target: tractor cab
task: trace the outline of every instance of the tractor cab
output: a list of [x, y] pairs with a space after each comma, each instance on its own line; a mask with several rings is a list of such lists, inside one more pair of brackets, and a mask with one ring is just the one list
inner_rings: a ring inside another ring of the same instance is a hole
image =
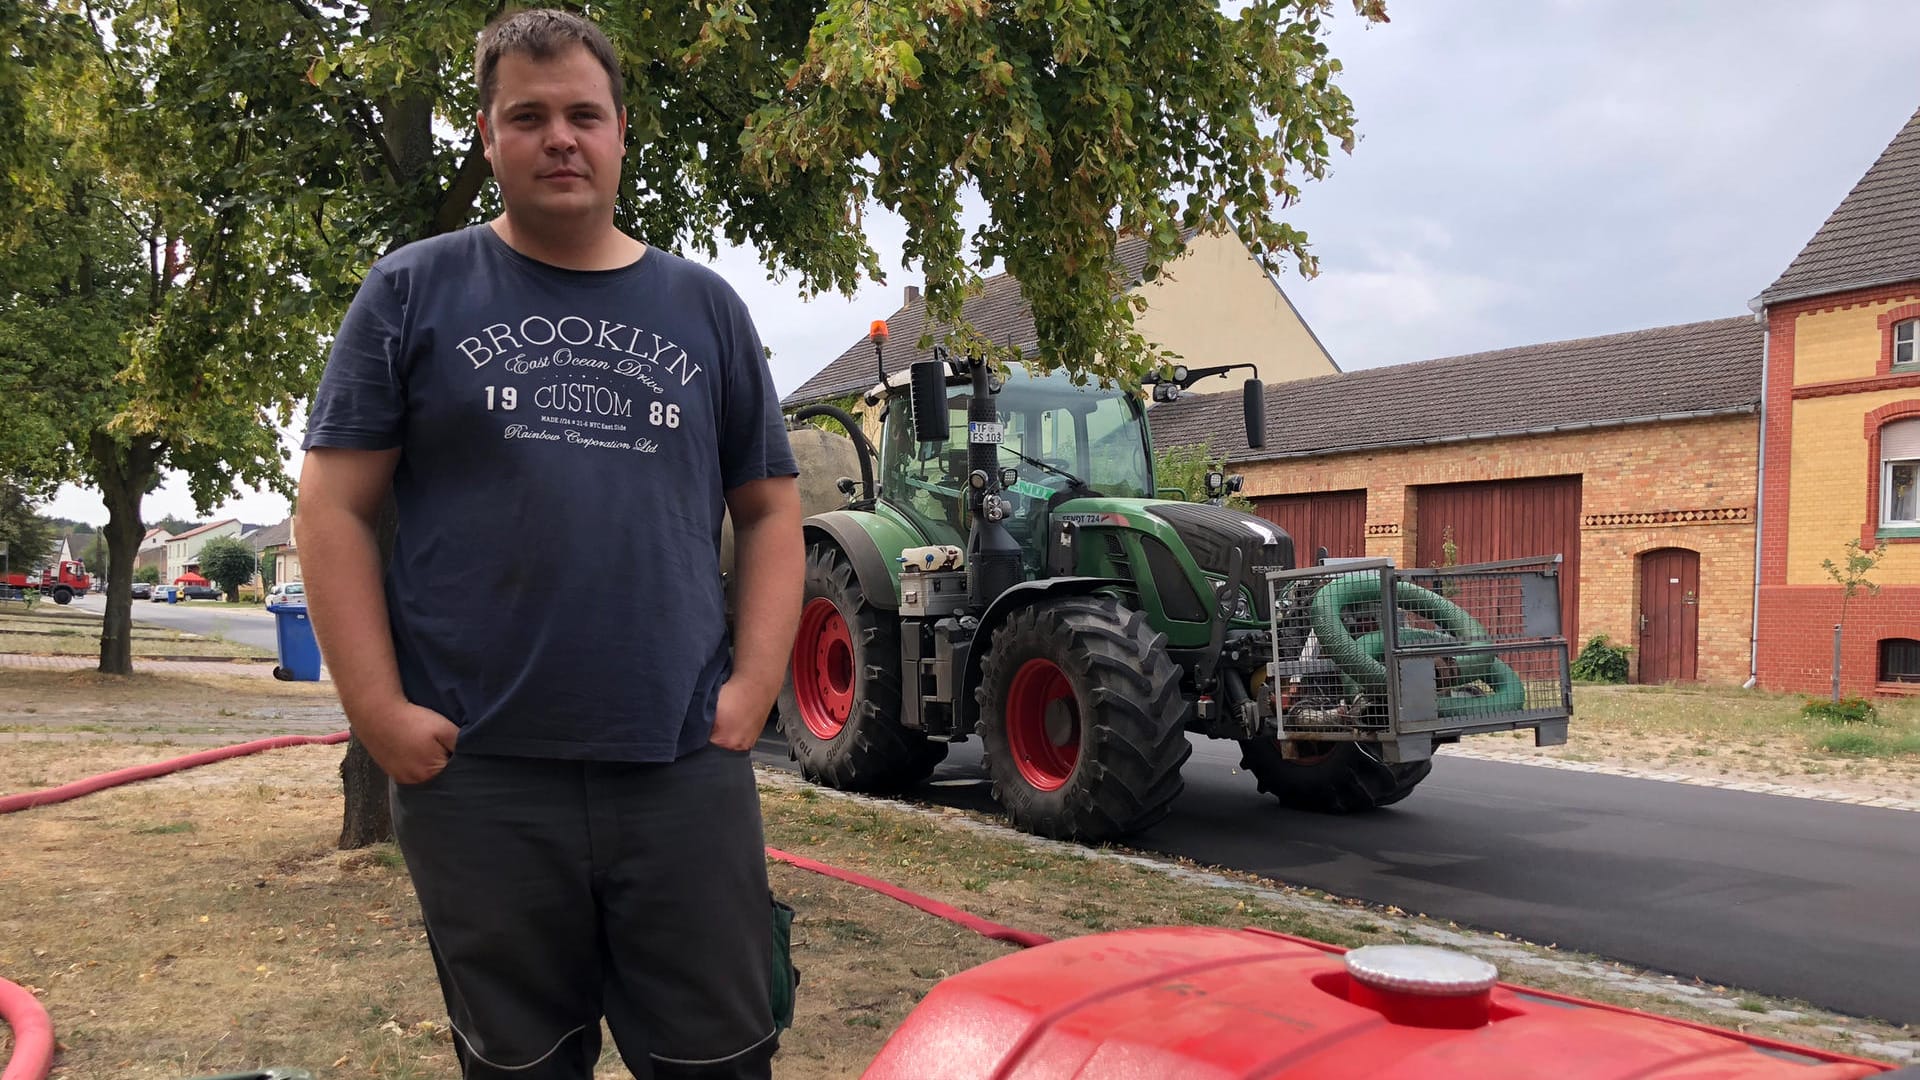
[[[1043, 575], [1048, 510], [1065, 499], [1097, 495], [1112, 498], [1147, 499], [1154, 495], [1150, 441], [1143, 408], [1137, 398], [1119, 391], [1077, 386], [1062, 372], [1037, 377], [1015, 368], [991, 396], [999, 420], [995, 482], [1003, 503], [1005, 527], [1020, 547], [1025, 578]], [[882, 498], [933, 543], [965, 546], [972, 523], [969, 494], [971, 381], [964, 371], [948, 376], [944, 440], [920, 441], [914, 413], [902, 393], [887, 410], [883, 428], [879, 479]], [[891, 399], [900, 387], [888, 385], [884, 391]]]

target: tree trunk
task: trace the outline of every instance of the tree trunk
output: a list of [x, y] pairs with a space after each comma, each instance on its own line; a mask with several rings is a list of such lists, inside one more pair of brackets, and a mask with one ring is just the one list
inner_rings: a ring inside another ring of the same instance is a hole
[[388, 779], [359, 740], [349, 739], [347, 751], [340, 767], [344, 796], [344, 816], [338, 846], [341, 851], [366, 847], [392, 839], [393, 833], [388, 798]]
[[[446, 197], [441, 196], [439, 184], [426, 185], [421, 182], [437, 173], [432, 126], [432, 97], [414, 87], [381, 99], [382, 126], [379, 133], [398, 181], [422, 192], [423, 203], [405, 224], [405, 232], [439, 231], [439, 225], [420, 227], [450, 212], [449, 202], [474, 200], [484, 173], [484, 162], [468, 162], [473, 168], [460, 168]], [[341, 770], [345, 807], [339, 847], [347, 851], [392, 839], [387, 777], [357, 739], [350, 739]], [[390, 559], [398, 519], [390, 495], [381, 512], [377, 528], [382, 573]], [[376, 34], [391, 20], [390, 3], [369, 4], [369, 32]], [[468, 211], [453, 207], [462, 225]], [[395, 244], [419, 238], [402, 233]]]
[[[338, 846], [342, 850], [354, 850], [393, 839], [388, 792], [388, 778], [357, 738], [351, 738], [340, 769], [344, 799], [343, 820]], [[379, 562], [383, 573], [390, 560], [397, 523], [397, 513], [390, 495], [383, 504], [376, 528], [379, 550]]]
[[131, 587], [139, 545], [145, 532], [139, 513], [144, 494], [159, 482], [158, 465], [163, 447], [137, 437], [125, 446], [97, 431], [90, 439], [89, 454], [93, 475], [110, 513], [105, 530], [109, 552], [108, 589], [100, 646], [99, 673], [119, 675], [131, 675]]

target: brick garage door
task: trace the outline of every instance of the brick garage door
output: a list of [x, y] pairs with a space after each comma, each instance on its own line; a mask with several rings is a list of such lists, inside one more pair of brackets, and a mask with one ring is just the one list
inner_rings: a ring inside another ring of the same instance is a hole
[[1494, 482], [1422, 486], [1416, 489], [1416, 561], [1419, 566], [1438, 566], [1446, 563], [1443, 547], [1449, 535], [1457, 548], [1455, 560], [1459, 564], [1558, 554], [1564, 557], [1560, 587], [1562, 606], [1562, 634], [1571, 642], [1577, 642], [1581, 488], [1579, 475]]
[[1296, 566], [1313, 565], [1317, 546], [1326, 546], [1331, 557], [1361, 557], [1365, 555], [1366, 492], [1362, 489], [1295, 495], [1267, 497], [1254, 500], [1256, 513], [1286, 530], [1293, 540]]

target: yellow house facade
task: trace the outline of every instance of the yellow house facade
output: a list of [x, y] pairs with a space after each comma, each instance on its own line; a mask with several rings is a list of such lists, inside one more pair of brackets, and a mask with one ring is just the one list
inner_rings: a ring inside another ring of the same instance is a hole
[[[1752, 305], [1765, 321], [1767, 344], [1756, 663], [1759, 682], [1770, 689], [1819, 693], [1835, 685], [1836, 626], [1840, 626], [1838, 686], [1847, 695], [1920, 691], [1920, 116], [1917, 111], [1781, 276]], [[1880, 591], [1848, 598], [1824, 564], [1845, 565], [1850, 541], [1881, 556], [1868, 578]]]

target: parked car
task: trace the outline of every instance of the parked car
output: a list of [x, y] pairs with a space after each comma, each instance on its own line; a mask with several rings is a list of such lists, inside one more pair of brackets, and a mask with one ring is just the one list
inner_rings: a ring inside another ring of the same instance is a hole
[[297, 581], [278, 583], [267, 593], [267, 604], [284, 603], [305, 603], [303, 582]]
[[150, 599], [153, 591], [153, 583], [143, 582], [134, 582], [131, 587], [131, 594], [133, 599]]
[[206, 599], [218, 600], [224, 598], [221, 590], [212, 585], [190, 584], [180, 586], [180, 597], [185, 600]]

